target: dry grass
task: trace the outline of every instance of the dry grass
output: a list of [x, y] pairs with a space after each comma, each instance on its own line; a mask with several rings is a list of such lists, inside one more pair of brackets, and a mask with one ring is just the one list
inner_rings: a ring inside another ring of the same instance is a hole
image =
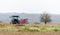
[[0, 31], [0, 35], [60, 35], [60, 32], [20, 32], [22, 31], [18, 32], [8, 31], [2, 31], [1, 33]]
[[[59, 30], [58, 32], [31, 32], [19, 31], [14, 31], [2, 30], [4, 31], [0, 31], [0, 35], [60, 35], [60, 34]], [[49, 24], [44, 25], [46, 24], [25, 24], [25, 26], [60, 26], [60, 24], [53, 24], [49, 23]], [[16, 25], [8, 24], [1, 23], [0, 26], [0, 27], [3, 26], [1, 27], [10, 26], [14, 26]]]
[[60, 26], [60, 23], [51, 23], [43, 24], [45, 23], [36, 24], [30, 23], [32, 24], [25, 24], [25, 26]]

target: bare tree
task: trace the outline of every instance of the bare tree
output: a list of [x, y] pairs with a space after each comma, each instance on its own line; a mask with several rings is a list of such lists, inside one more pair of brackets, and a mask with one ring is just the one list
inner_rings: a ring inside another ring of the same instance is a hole
[[50, 15], [47, 13], [43, 13], [42, 15], [41, 13], [40, 20], [40, 21], [45, 23], [46, 24], [48, 23], [46, 22], [51, 22]]

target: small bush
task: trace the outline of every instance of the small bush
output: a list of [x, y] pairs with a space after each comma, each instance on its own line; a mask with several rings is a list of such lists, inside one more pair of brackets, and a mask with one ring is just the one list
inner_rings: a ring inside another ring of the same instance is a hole
[[57, 30], [59, 29], [54, 29], [55, 32], [59, 31]]

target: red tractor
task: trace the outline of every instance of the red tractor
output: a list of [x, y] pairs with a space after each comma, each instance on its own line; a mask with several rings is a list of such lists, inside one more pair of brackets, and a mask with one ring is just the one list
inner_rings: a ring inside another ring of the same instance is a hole
[[22, 25], [28, 22], [27, 19], [22, 18], [22, 19], [19, 20], [19, 16], [10, 16], [12, 17], [11, 22], [13, 24]]

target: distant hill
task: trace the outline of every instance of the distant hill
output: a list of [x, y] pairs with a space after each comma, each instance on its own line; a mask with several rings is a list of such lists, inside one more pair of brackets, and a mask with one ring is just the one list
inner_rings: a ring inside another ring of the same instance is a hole
[[[40, 21], [39, 17], [40, 19], [40, 14], [33, 14], [21, 13], [0, 13], [0, 21], [5, 22], [10, 22], [10, 18], [9, 17], [13, 15], [19, 15], [21, 19], [22, 18], [27, 18], [29, 22], [40, 22], [39, 19]], [[60, 15], [50, 14], [52, 21], [53, 22], [60, 22]]]

